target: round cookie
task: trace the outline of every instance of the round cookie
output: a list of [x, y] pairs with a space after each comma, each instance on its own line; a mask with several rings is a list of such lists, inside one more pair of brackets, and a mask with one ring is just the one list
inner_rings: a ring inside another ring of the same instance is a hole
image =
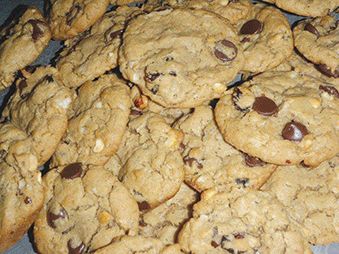
[[43, 181], [46, 192], [46, 196], [44, 206], [39, 215], [35, 223], [34, 230], [35, 241], [38, 249], [41, 253], [51, 253], [55, 254], [62, 253], [89, 253], [109, 244], [115, 238], [126, 234], [133, 235], [137, 232], [139, 215], [137, 203], [125, 188], [112, 173], [99, 166], [86, 166], [80, 163], [74, 163], [66, 166], [53, 169], [45, 175]]
[[44, 195], [41, 183], [41, 174], [38, 168], [37, 158], [32, 152], [33, 150], [31, 141], [24, 132], [16, 128], [10, 123], [0, 124], [0, 156], [1, 160], [0, 165], [0, 252], [2, 253], [21, 239], [21, 238], [29, 228], [37, 216], [43, 204]]
[[280, 202], [286, 207], [288, 207], [287, 211], [291, 219], [297, 223], [307, 241], [313, 244], [320, 244], [322, 245], [337, 242], [339, 241], [339, 205], [338, 201], [339, 171], [339, 157], [335, 157], [334, 159], [324, 162], [318, 167], [311, 170], [306, 168], [293, 166], [287, 167], [279, 167], [262, 189], [275, 195]]
[[38, 159], [38, 165], [44, 164], [53, 154], [67, 127], [69, 109], [73, 100], [74, 95], [68, 88], [64, 87], [56, 77], [56, 70], [51, 67], [40, 67], [26, 79], [24, 77], [18, 80], [16, 92], [10, 101], [3, 115], [10, 119], [11, 123], [18, 128], [24, 131], [32, 140], [34, 151]]
[[267, 162], [283, 165], [291, 165], [302, 163], [314, 167], [336, 155], [339, 151], [338, 121], [339, 117], [338, 111], [339, 105], [338, 86], [295, 72], [267, 72], [256, 77], [240, 86], [228, 91], [226, 95], [218, 102], [215, 110], [216, 122], [223, 135], [224, 139], [238, 149]]
[[182, 154], [184, 159], [185, 182], [200, 192], [210, 188], [215, 187], [219, 189], [228, 190], [235, 188], [257, 189], [263, 185], [275, 169], [275, 165], [263, 163], [260, 159], [241, 153], [225, 142], [215, 123], [212, 109], [208, 105], [195, 108], [194, 112], [183, 117], [175, 124], [175, 127], [184, 132], [184, 150]]
[[160, 11], [138, 16], [129, 23], [123, 36], [123, 43], [119, 52], [119, 58], [120, 70], [125, 78], [138, 85], [144, 94], [148, 96], [155, 102], [166, 107], [193, 107], [220, 96], [226, 89], [227, 83], [233, 80], [237, 73], [243, 66], [243, 57], [241, 48], [238, 42], [238, 37], [229, 22], [218, 15], [202, 10], [181, 9], [179, 8]]
[[52, 158], [52, 165], [57, 166], [66, 165], [75, 162], [81, 162], [85, 164], [98, 165], [104, 165], [117, 150], [127, 126], [131, 105], [130, 90], [125, 83], [114, 75], [105, 75], [94, 81], [89, 81], [82, 85], [78, 90], [78, 96], [73, 107], [74, 117], [69, 120], [67, 130], [56, 150]]
[[305, 20], [299, 23], [294, 29], [295, 45], [299, 52], [305, 56], [309, 60], [314, 63], [316, 67], [320, 72], [329, 77], [339, 78], [339, 27], [335, 17], [329, 16], [322, 17], [311, 20]]
[[87, 31], [75, 38], [65, 42], [66, 48], [62, 51], [57, 63], [60, 78], [67, 87], [78, 87], [86, 81], [94, 79], [117, 66], [118, 49], [121, 43], [121, 36], [125, 27], [125, 23], [133, 16], [142, 12], [139, 8], [121, 7], [113, 11], [107, 13], [95, 24]]
[[336, 9], [339, 5], [339, 1], [337, 0], [325, 0], [327, 1], [319, 0], [311, 0], [313, 1], [305, 0], [264, 0], [267, 2], [273, 3], [279, 7], [280, 8], [292, 13], [303, 16], [310, 16], [314, 17], [319, 16], [324, 16]]
[[256, 4], [253, 8], [251, 14], [237, 23], [237, 28], [239, 35], [241, 44], [243, 48], [245, 63], [242, 70], [246, 72], [250, 72], [254, 73], [263, 72], [276, 66], [282, 62], [287, 57], [292, 54], [293, 48], [293, 38], [289, 23], [286, 17], [277, 9], [263, 5]]
[[174, 244], [176, 241], [177, 235], [183, 224], [191, 217], [193, 204], [198, 201], [198, 197], [197, 193], [185, 184], [183, 183], [178, 191], [175, 196], [159, 206], [143, 214], [140, 219], [139, 226], [139, 234], [145, 237], [153, 237], [161, 240], [164, 244], [169, 245]]
[[43, 16], [37, 8], [33, 7], [28, 7], [23, 14], [7, 26], [1, 29], [0, 32], [0, 90], [10, 86], [14, 80], [16, 72], [35, 61], [48, 44], [51, 37], [51, 32]]
[[103, 0], [99, 1], [95, 0], [49, 0], [48, 13], [49, 20], [49, 24], [51, 29], [53, 38], [59, 40], [64, 40], [73, 37], [86, 30], [90, 27], [98, 20], [103, 16], [109, 4], [109, 0]]
[[202, 194], [201, 201], [194, 206], [193, 218], [186, 223], [179, 235], [179, 243], [185, 252], [196, 254], [217, 253], [255, 253], [294, 254], [311, 253], [307, 243], [302, 238], [302, 236], [291, 223], [286, 212], [284, 207], [271, 195], [267, 193], [258, 191], [250, 191], [244, 194], [240, 194], [235, 192], [229, 193], [228, 192], [216, 193], [212, 189]]
[[184, 176], [183, 167], [183, 161], [179, 151], [183, 136], [182, 132], [176, 130], [166, 123], [165, 118], [150, 112], [149, 112], [130, 120], [128, 127], [117, 153], [121, 160], [123, 166], [119, 174], [119, 178], [135, 198], [139, 204], [139, 210], [144, 211], [157, 206], [174, 196], [178, 191], [183, 181]]

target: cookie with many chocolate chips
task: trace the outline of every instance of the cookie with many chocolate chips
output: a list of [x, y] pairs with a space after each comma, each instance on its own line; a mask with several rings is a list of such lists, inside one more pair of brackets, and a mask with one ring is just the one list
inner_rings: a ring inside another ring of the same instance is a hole
[[138, 85], [144, 94], [148, 96], [154, 101], [166, 107], [193, 107], [218, 97], [226, 90], [227, 83], [233, 80], [237, 73], [242, 68], [243, 62], [242, 51], [238, 41], [238, 36], [229, 22], [225, 19], [216, 14], [202, 10], [180, 9], [170, 9], [139, 16], [129, 23], [123, 36], [123, 43], [120, 49], [119, 58], [120, 70], [125, 78]]
[[225, 140], [243, 152], [259, 158], [264, 161], [276, 164], [289, 165], [303, 163], [309, 166], [314, 167], [336, 155], [339, 151], [338, 119], [339, 115], [338, 86], [293, 71], [291, 72], [268, 72], [257, 76], [239, 87], [230, 90], [218, 103], [215, 111], [216, 121], [223, 135]]
[[0, 124], [0, 252], [3, 252], [20, 240], [36, 218], [43, 204], [44, 195], [41, 183], [41, 174], [38, 168], [38, 162], [33, 150], [31, 140], [26, 134], [9, 123]]
[[307, 241], [313, 244], [327, 244], [339, 241], [339, 231], [338, 222], [339, 208], [338, 197], [339, 175], [339, 156], [323, 163], [315, 169], [311, 169], [299, 166], [279, 167], [262, 189], [268, 192], [273, 193], [284, 206], [289, 207], [287, 211], [291, 219], [296, 222], [298, 226], [301, 230]]
[[93, 0], [49, 0], [48, 11], [49, 24], [51, 29], [53, 38], [62, 40], [66, 39], [71, 38], [86, 30], [94, 24], [98, 20], [103, 16], [109, 4], [109, 0], [99, 0], [101, 1]]
[[127, 125], [131, 105], [130, 90], [126, 84], [114, 75], [105, 75], [94, 81], [89, 81], [82, 85], [78, 90], [78, 96], [73, 107], [74, 117], [69, 120], [67, 130], [52, 159], [52, 165], [57, 166], [66, 165], [73, 162], [80, 162], [93, 165], [101, 165], [105, 164], [117, 149], [121, 141]]
[[144, 211], [157, 206], [174, 196], [179, 190], [184, 178], [183, 165], [183, 161], [179, 151], [183, 136], [183, 133], [171, 127], [164, 118], [159, 115], [149, 112], [134, 118], [129, 122], [128, 127], [117, 153], [121, 160], [123, 166], [119, 174], [119, 178], [138, 202], [140, 211]]
[[212, 189], [202, 194], [201, 201], [194, 205], [193, 217], [184, 226], [179, 235], [179, 242], [184, 251], [188, 253], [200, 254], [213, 253], [219, 254], [226, 253], [257, 253], [266, 254], [270, 253], [279, 254], [291, 253], [300, 254], [310, 254], [311, 252], [307, 243], [302, 236], [293, 225], [287, 214], [288, 207], [284, 207], [274, 196], [264, 192], [253, 190], [245, 193], [231, 192], [233, 193], [225, 192], [217, 193]]
[[184, 132], [183, 151], [185, 178], [185, 182], [200, 192], [213, 187], [225, 190], [230, 190], [234, 188], [258, 189], [269, 177], [275, 169], [275, 165], [265, 163], [259, 159], [240, 152], [225, 142], [215, 123], [212, 109], [208, 105], [195, 108], [194, 112], [185, 116], [178, 120], [174, 126]]
[[61, 53], [57, 63], [57, 68], [59, 71], [59, 75], [64, 84], [69, 87], [78, 87], [86, 81], [94, 79], [117, 66], [118, 49], [121, 43], [121, 37], [125, 27], [126, 22], [135, 15], [140, 14], [141, 10], [139, 8], [121, 7], [113, 11], [107, 13], [92, 27], [87, 31], [72, 39], [65, 42], [66, 46]]
[[0, 33], [0, 90], [10, 86], [15, 78], [15, 73], [21, 69], [35, 61], [49, 43], [51, 36], [50, 30], [43, 16], [37, 8], [33, 7], [28, 7], [19, 19], [13, 21], [7, 27], [3, 27]]
[[294, 29], [295, 45], [299, 52], [305, 56], [309, 60], [314, 63], [317, 70], [328, 77], [339, 78], [339, 27], [335, 17], [329, 16], [325, 16], [314, 19], [306, 19], [299, 23]]
[[80, 163], [74, 163], [66, 166], [53, 169], [45, 175], [43, 181], [46, 192], [46, 196], [43, 208], [40, 213], [38, 218], [35, 223], [34, 230], [35, 241], [38, 249], [41, 253], [51, 253], [55, 254], [68, 253], [89, 253], [109, 244], [115, 238], [124, 235], [133, 235], [137, 233], [139, 213], [137, 203], [125, 188], [112, 173], [99, 166], [87, 166]]
[[237, 27], [241, 44], [243, 48], [245, 61], [242, 71], [256, 73], [265, 71], [276, 66], [291, 54], [293, 50], [293, 36], [287, 18], [277, 9], [263, 5], [256, 4], [252, 9], [251, 14], [237, 23]]

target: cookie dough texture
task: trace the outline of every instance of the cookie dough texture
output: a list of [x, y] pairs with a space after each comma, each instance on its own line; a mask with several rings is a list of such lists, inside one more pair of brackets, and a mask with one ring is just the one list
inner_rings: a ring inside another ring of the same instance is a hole
[[288, 213], [291, 219], [298, 223], [298, 228], [301, 230], [307, 241], [313, 244], [319, 244], [323, 245], [339, 241], [339, 205], [338, 201], [339, 171], [339, 157], [335, 157], [334, 159], [324, 162], [318, 167], [314, 169], [309, 169], [295, 166], [285, 167], [281, 167], [277, 170], [263, 187], [263, 190], [274, 194], [285, 207], [288, 207]]
[[27, 78], [20, 79], [17, 83], [17, 89], [6, 108], [4, 115], [10, 119], [11, 123], [18, 128], [24, 131], [32, 140], [34, 151], [38, 159], [38, 165], [42, 165], [51, 157], [67, 128], [69, 109], [74, 98], [74, 94], [67, 88], [62, 85], [56, 76], [56, 70], [52, 67], [40, 67], [32, 74]]
[[137, 233], [138, 221], [139, 213], [137, 204], [126, 188], [109, 171], [105, 170], [101, 167], [87, 166], [78, 163], [53, 169], [45, 175], [43, 181], [46, 192], [46, 196], [44, 206], [40, 213], [38, 218], [35, 223], [34, 230], [35, 241], [38, 249], [41, 253], [83, 253], [93, 252], [98, 249], [109, 244], [115, 238], [124, 235], [133, 235]]
[[226, 90], [227, 83], [233, 80], [237, 73], [243, 66], [243, 57], [241, 48], [238, 42], [238, 36], [228, 21], [213, 13], [201, 10], [179, 9], [170, 9], [139, 16], [129, 23], [123, 36], [123, 43], [120, 49], [119, 58], [120, 70], [125, 78], [138, 85], [144, 94], [148, 96], [154, 101], [166, 107], [193, 107], [211, 99], [218, 97]]
[[327, 15], [330, 12], [336, 9], [339, 5], [339, 1], [337, 0], [325, 0], [327, 1], [319, 0], [311, 0], [313, 1], [307, 0], [264, 0], [267, 2], [273, 3], [279, 7], [280, 8], [292, 13], [303, 16], [313, 16], [311, 17], [323, 16]]
[[49, 15], [49, 23], [52, 33], [54, 39], [63, 40], [73, 37], [86, 30], [91, 26], [98, 20], [103, 16], [109, 4], [109, 0], [99, 0], [101, 1], [93, 0], [50, 0], [48, 8], [49, 10], [48, 17]]
[[31, 141], [24, 132], [18, 129], [8, 122], [0, 125], [0, 152], [1, 156], [0, 169], [0, 251], [1, 253], [16, 243], [25, 233], [31, 225], [37, 216], [43, 204], [44, 193], [41, 183], [41, 176], [38, 167], [37, 159], [33, 152]]
[[[243, 71], [256, 73], [265, 71], [276, 66], [291, 54], [293, 50], [293, 38], [289, 23], [286, 17], [277, 9], [263, 5], [255, 5], [252, 9], [252, 13], [237, 23], [237, 27], [241, 43], [244, 53], [245, 63], [242, 69]], [[259, 22], [256, 28], [254, 25], [253, 21]]]
[[126, 21], [134, 16], [141, 13], [140, 8], [120, 7], [117, 9], [107, 13], [95, 24], [87, 31], [72, 39], [65, 42], [66, 48], [62, 51], [57, 63], [57, 67], [61, 79], [66, 86], [71, 87], [78, 87], [86, 81], [94, 79], [117, 66], [118, 49], [121, 43], [121, 36], [125, 27]]
[[194, 112], [183, 117], [176, 122], [175, 127], [184, 132], [184, 139], [183, 144], [185, 148], [183, 152], [185, 177], [185, 182], [200, 192], [213, 187], [225, 190], [230, 190], [234, 188], [257, 189], [264, 184], [271, 174], [275, 170], [276, 166], [264, 163], [256, 158], [252, 158], [248, 155], [241, 153], [225, 142], [215, 122], [212, 109], [208, 106], [201, 106], [194, 109]]
[[144, 211], [157, 206], [174, 196], [178, 191], [183, 181], [184, 175], [182, 158], [179, 150], [183, 135], [181, 131], [176, 130], [166, 123], [164, 118], [156, 114], [150, 112], [137, 117], [129, 122], [128, 127], [120, 147], [117, 153], [121, 160], [123, 166], [119, 174], [119, 178], [138, 202], [140, 210]]
[[34, 62], [49, 43], [51, 36], [50, 30], [43, 16], [37, 8], [29, 6], [19, 18], [11, 22], [7, 27], [3, 27], [0, 31], [0, 90], [10, 86], [15, 78], [15, 74], [17, 71]]
[[311, 253], [307, 243], [302, 239], [302, 235], [292, 227], [291, 222], [282, 204], [270, 194], [258, 191], [250, 191], [245, 194], [230, 193], [226, 192], [217, 193], [212, 189], [202, 194], [201, 201], [194, 206], [193, 217], [184, 226], [179, 235], [179, 242], [185, 252], [196, 254], [215, 253], [273, 253], [277, 254], [290, 253]]
[[94, 81], [89, 81], [82, 85], [78, 90], [78, 96], [73, 107], [74, 117], [69, 120], [67, 130], [52, 159], [52, 164], [55, 166], [66, 165], [75, 162], [81, 162], [85, 164], [98, 165], [104, 165], [116, 151], [121, 141], [127, 126], [131, 105], [130, 90], [126, 84], [114, 75], [105, 75]]
[[295, 45], [299, 52], [304, 55], [307, 59], [316, 64], [318, 69], [328, 76], [338, 78], [339, 76], [339, 30], [338, 23], [335, 17], [329, 16], [319, 17], [321, 18], [312, 19], [308, 19], [301, 22], [294, 28]]
[[295, 72], [267, 72], [256, 77], [241, 86], [231, 90], [218, 102], [215, 112], [216, 120], [225, 140], [240, 150], [271, 163], [285, 165], [298, 164], [302, 162], [306, 165], [314, 167], [336, 155], [339, 151], [338, 128], [338, 86]]

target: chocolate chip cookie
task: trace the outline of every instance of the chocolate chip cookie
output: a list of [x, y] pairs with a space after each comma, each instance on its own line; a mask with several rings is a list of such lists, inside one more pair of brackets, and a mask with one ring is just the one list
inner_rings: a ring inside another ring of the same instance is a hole
[[338, 116], [339, 101], [338, 86], [330, 83], [294, 72], [267, 72], [256, 77], [240, 86], [230, 90], [218, 103], [215, 111], [216, 121], [223, 135], [225, 140], [243, 152], [259, 158], [264, 161], [276, 164], [287, 165], [298, 164], [302, 162], [306, 165], [313, 167], [335, 156], [339, 151]]
[[202, 10], [181, 9], [179, 8], [160, 11], [138, 16], [129, 23], [123, 36], [123, 43], [120, 49], [119, 58], [120, 70], [125, 78], [138, 85], [144, 94], [148, 96], [154, 101], [166, 107], [193, 107], [220, 96], [226, 89], [227, 83], [231, 81], [242, 67], [243, 63], [242, 49], [239, 45], [238, 36], [228, 21], [216, 14]]
[[193, 216], [184, 226], [179, 235], [179, 243], [185, 252], [197, 254], [214, 253], [273, 253], [278, 254], [293, 253], [297, 254], [306, 253], [311, 253], [307, 243], [302, 239], [302, 235], [293, 227], [284, 207], [278, 200], [268, 193], [253, 190], [243, 194], [223, 192], [221, 194], [211, 190], [203, 193], [200, 203], [195, 204]]
[[185, 182], [200, 192], [213, 187], [225, 190], [231, 190], [232, 188], [257, 189], [265, 183], [277, 166], [265, 163], [259, 159], [240, 152], [225, 142], [215, 123], [212, 110], [208, 105], [195, 108], [194, 112], [183, 117], [176, 122], [175, 127], [184, 132], [183, 151], [185, 178]]
[[48, 12], [49, 19], [49, 23], [52, 33], [53, 38], [61, 40], [71, 38], [86, 30], [91, 26], [98, 20], [103, 16], [109, 4], [109, 0], [102, 0], [98, 1], [94, 0], [49, 0], [49, 6], [48, 4], [49, 14]]
[[150, 112], [148, 112], [131, 120], [128, 125], [128, 129], [125, 134], [120, 147], [117, 153], [121, 160], [123, 166], [119, 174], [119, 178], [132, 194], [139, 204], [139, 210], [144, 211], [157, 206], [174, 196], [178, 191], [183, 181], [184, 176], [183, 167], [183, 161], [179, 150], [183, 135], [181, 131], [176, 130], [169, 125], [163, 117]]
[[329, 77], [339, 78], [339, 27], [335, 17], [329, 16], [326, 16], [314, 19], [306, 19], [299, 23], [294, 29], [295, 45], [299, 52], [305, 56], [309, 60], [314, 63], [317, 69], [323, 74]]
[[0, 90], [10, 86], [15, 78], [15, 74], [17, 71], [34, 62], [49, 43], [51, 37], [51, 33], [49, 27], [40, 11], [34, 7], [28, 7], [22, 15], [0, 31]]
[[137, 233], [138, 221], [139, 216], [137, 203], [125, 188], [112, 173], [99, 166], [87, 166], [80, 163], [74, 163], [66, 166], [53, 169], [45, 175], [43, 181], [46, 192], [46, 196], [43, 209], [41, 211], [38, 218], [35, 223], [34, 230], [35, 241], [38, 249], [41, 253], [89, 253], [109, 244], [115, 238], [124, 235], [133, 235]]
[[102, 165], [106, 163], [117, 149], [121, 141], [127, 125], [131, 105], [130, 90], [126, 84], [114, 75], [105, 75], [94, 81], [89, 81], [82, 85], [78, 90], [78, 96], [73, 107], [74, 117], [69, 120], [67, 130], [52, 159], [52, 165], [57, 166], [66, 165], [75, 162], [81, 162], [85, 164], [98, 165]]

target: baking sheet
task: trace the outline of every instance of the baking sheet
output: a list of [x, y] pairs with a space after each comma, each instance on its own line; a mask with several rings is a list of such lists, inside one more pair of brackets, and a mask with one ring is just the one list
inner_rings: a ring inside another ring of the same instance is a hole
[[[43, 0], [0, 0], [0, 26], [8, 18], [11, 13], [17, 6], [22, 5], [33, 5], [37, 7], [41, 10], [43, 10]], [[19, 241], [14, 247], [2, 254], [35, 254], [32, 243], [33, 241], [32, 235], [30, 230], [29, 234], [26, 234], [21, 241]], [[61, 46], [61, 43], [57, 41], [51, 41], [47, 49], [43, 53], [37, 60], [34, 64], [48, 64], [50, 60], [55, 56], [55, 54]], [[329, 245], [325, 246], [313, 246], [312, 249], [315, 254], [339, 254], [339, 243]], [[298, 20], [302, 18], [298, 16], [290, 14], [285, 13], [291, 24]], [[5, 96], [8, 91], [0, 92], [0, 105], [3, 105], [3, 100]]]

